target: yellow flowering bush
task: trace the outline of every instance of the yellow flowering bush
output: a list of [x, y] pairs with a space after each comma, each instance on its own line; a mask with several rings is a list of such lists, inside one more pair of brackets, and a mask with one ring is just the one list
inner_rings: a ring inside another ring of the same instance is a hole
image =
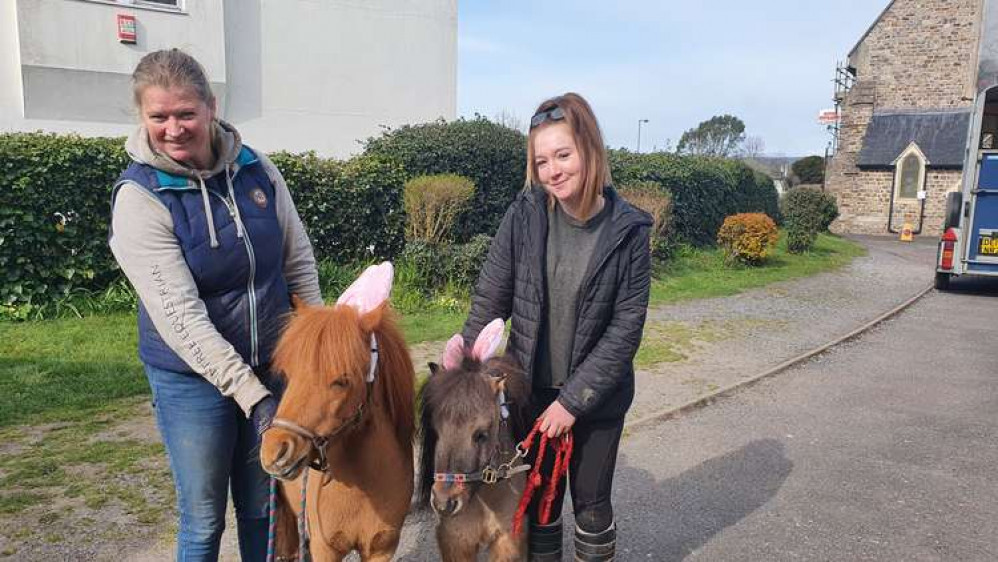
[[726, 260], [730, 263], [737, 261], [749, 265], [757, 265], [763, 262], [776, 245], [778, 238], [778, 231], [775, 223], [768, 215], [761, 213], [741, 213], [726, 217], [717, 235], [717, 244], [724, 251]]

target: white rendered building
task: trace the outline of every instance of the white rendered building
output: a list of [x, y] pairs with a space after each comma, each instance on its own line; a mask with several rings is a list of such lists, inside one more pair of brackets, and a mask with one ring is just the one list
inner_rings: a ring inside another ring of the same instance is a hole
[[249, 145], [263, 150], [316, 151], [322, 155], [343, 157], [361, 150], [360, 141], [379, 133], [382, 128], [456, 117], [457, 0], [0, 0], [0, 132], [25, 131], [75, 132], [86, 136], [125, 135], [136, 125], [130, 80], [132, 70], [144, 53], [177, 46], [196, 57], [205, 68], [218, 99], [220, 116], [236, 125]]

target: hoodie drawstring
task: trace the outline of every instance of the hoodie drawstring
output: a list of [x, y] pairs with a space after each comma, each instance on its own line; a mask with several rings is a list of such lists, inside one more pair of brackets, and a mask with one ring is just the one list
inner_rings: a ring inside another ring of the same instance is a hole
[[[203, 177], [199, 173], [197, 176], [200, 183], [200, 188], [202, 196], [206, 221], [207, 221], [211, 248], [215, 248], [219, 247], [210, 204], [208, 191]], [[231, 194], [231, 181], [229, 189]]]
[[240, 211], [234, 194], [231, 172], [231, 167], [227, 166], [225, 172], [227, 183], [229, 198], [232, 203], [232, 206], [234, 210], [234, 218], [236, 226], [238, 238], [243, 238], [243, 228]]

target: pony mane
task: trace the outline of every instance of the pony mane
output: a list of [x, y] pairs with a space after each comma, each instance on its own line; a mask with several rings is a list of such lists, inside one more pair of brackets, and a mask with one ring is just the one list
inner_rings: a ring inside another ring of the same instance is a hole
[[[360, 326], [360, 315], [350, 306], [322, 306], [299, 309], [292, 317], [273, 354], [273, 369], [292, 379], [304, 373], [350, 373], [363, 379], [366, 374], [370, 355], [369, 344]], [[414, 369], [403, 338], [390, 308], [386, 305], [370, 314], [381, 314], [379, 325], [374, 331], [379, 347], [379, 362], [373, 390], [373, 398], [380, 399], [395, 430], [398, 440], [403, 443], [412, 441], [414, 434]], [[321, 376], [310, 376], [294, 382], [317, 389], [328, 383]]]
[[495, 397], [486, 377], [504, 377], [506, 399], [510, 413], [508, 422], [515, 442], [521, 441], [529, 430], [531, 408], [530, 401], [530, 386], [525, 374], [513, 357], [508, 355], [489, 359], [483, 363], [466, 355], [459, 368], [438, 372], [428, 378], [419, 393], [420, 415], [419, 433], [421, 444], [417, 505], [421, 507], [428, 505], [433, 484], [436, 445], [439, 438], [431, 422], [436, 412], [457, 419], [472, 417], [484, 409], [496, 407]]

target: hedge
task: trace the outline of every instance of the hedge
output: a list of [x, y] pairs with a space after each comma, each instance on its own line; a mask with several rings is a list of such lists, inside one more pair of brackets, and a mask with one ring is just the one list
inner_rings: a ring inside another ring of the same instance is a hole
[[285, 178], [318, 259], [344, 263], [376, 259], [391, 259], [403, 249], [405, 244], [405, 218], [402, 199], [403, 171], [399, 163], [387, 157], [375, 155], [362, 155], [347, 161], [320, 158], [312, 152], [297, 154], [278, 152], [269, 156]]
[[111, 284], [119, 275], [107, 245], [108, 221], [110, 213], [110, 194], [114, 181], [128, 163], [121, 138], [84, 139], [78, 136], [31, 133], [0, 134], [0, 317], [25, 318], [34, 307], [59, 300], [78, 290], [100, 290]]
[[450, 122], [439, 121], [426, 124], [406, 126], [385, 132], [381, 137], [367, 139], [365, 154], [387, 156], [398, 160], [403, 165], [407, 179], [417, 176], [449, 173], [468, 177], [476, 186], [475, 193], [466, 211], [459, 215], [454, 225], [453, 238], [459, 242], [467, 242], [476, 234], [493, 235], [507, 207], [524, 185], [526, 158], [526, 137], [520, 132], [492, 122], [480, 116], [470, 120], [462, 119]]
[[[477, 187], [468, 211], [459, 216], [454, 226], [454, 242], [470, 242], [478, 234], [493, 235], [508, 205], [524, 184], [526, 138], [522, 133], [480, 118], [402, 127], [368, 140], [364, 154], [343, 162], [309, 154], [274, 153], [271, 157], [287, 181], [319, 259], [344, 263], [393, 258], [405, 248], [403, 197], [403, 183], [413, 176], [455, 172], [471, 179]], [[104, 290], [121, 277], [106, 244], [111, 186], [128, 162], [121, 139], [93, 138], [36, 133], [0, 133], [0, 318], [24, 318], [32, 310], [80, 291]], [[701, 245], [710, 245], [725, 216], [739, 212], [759, 211], [775, 216], [776, 195], [771, 182], [737, 162], [662, 154], [635, 154], [624, 151], [610, 151], [611, 167], [617, 186], [651, 181], [673, 194], [675, 230], [678, 240]], [[485, 240], [477, 239], [461, 272], [447, 272], [447, 276], [464, 280]]]
[[[111, 188], [128, 161], [121, 138], [86, 138], [37, 133], [0, 133], [0, 318], [26, 318], [40, 307], [60, 301], [73, 293], [104, 290], [122, 276], [107, 246]], [[286, 179], [318, 257], [343, 262], [391, 258], [403, 250], [405, 218], [402, 206], [403, 171], [398, 162], [381, 155], [363, 155], [347, 161], [326, 160], [311, 153], [297, 154], [279, 153], [270, 155]]]
[[726, 216], [742, 212], [763, 212], [774, 215], [778, 204], [776, 191], [772, 181], [760, 174], [755, 174], [745, 165], [739, 162], [713, 158], [680, 156], [668, 153], [637, 154], [624, 150], [610, 150], [611, 172], [616, 185], [632, 185], [642, 182], [655, 182], [673, 195], [674, 230], [679, 240], [698, 246], [713, 245], [716, 235]]

